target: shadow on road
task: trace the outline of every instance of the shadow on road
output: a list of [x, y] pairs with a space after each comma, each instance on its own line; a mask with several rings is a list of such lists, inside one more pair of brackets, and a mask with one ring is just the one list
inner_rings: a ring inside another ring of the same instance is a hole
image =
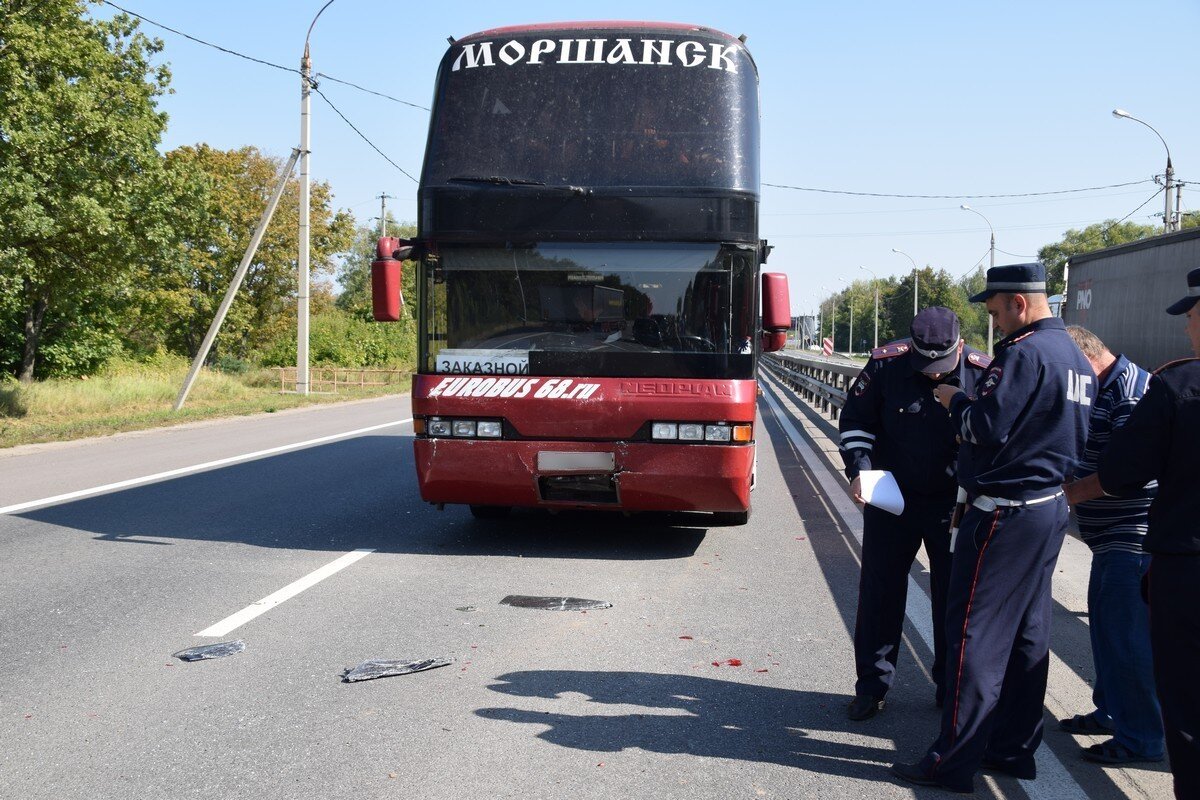
[[[556, 671], [516, 671], [499, 676], [490, 689], [514, 697], [556, 699], [568, 695], [584, 695], [588, 705], [598, 704], [597, 713], [584, 715], [501, 707], [479, 709], [476, 713], [486, 719], [545, 727], [536, 737], [563, 747], [605, 753], [637, 748], [648, 752], [771, 763], [820, 774], [887, 783], [895, 782], [886, 769], [896, 758], [896, 747], [883, 744], [898, 731], [908, 731], [912, 725], [883, 727], [886, 717], [866, 723], [852, 723], [845, 718], [843, 696], [692, 676], [638, 672]], [[939, 790], [918, 789], [917, 797], [945, 796]], [[988, 796], [987, 787], [979, 780], [977, 796]], [[578, 709], [578, 698], [563, 699], [563, 703]], [[848, 738], [881, 743], [877, 746], [851, 742]]]
[[442, 513], [421, 501], [417, 491], [410, 436], [364, 436], [19, 514], [25, 519], [95, 534], [97, 539], [116, 542], [161, 545], [177, 539], [234, 542], [256, 546], [338, 551], [367, 548], [390, 553], [450, 555], [523, 555], [527, 557], [636, 560], [691, 557], [703, 539], [711, 518], [703, 514], [649, 514], [626, 517], [616, 513], [518, 511], [505, 521], [475, 521], [465, 507], [450, 506]]

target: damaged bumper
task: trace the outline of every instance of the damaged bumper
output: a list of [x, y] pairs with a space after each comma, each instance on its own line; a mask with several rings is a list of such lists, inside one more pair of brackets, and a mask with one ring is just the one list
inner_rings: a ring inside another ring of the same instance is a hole
[[751, 477], [754, 464], [754, 445], [693, 445], [683, 444], [429, 439], [416, 439], [414, 446], [421, 497], [427, 502], [529, 507], [602, 508], [630, 511], [678, 511], [737, 512], [749, 509]]

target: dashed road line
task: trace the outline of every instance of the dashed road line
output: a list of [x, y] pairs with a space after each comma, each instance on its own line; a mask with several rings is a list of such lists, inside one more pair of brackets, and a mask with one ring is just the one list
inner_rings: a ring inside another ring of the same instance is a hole
[[194, 635], [200, 637], [222, 637], [248, 622], [354, 563], [376, 550], [373, 549], [356, 549], [265, 597]]

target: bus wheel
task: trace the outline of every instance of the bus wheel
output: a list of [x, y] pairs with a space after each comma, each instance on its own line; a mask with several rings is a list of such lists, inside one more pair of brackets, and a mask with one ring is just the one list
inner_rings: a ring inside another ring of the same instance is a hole
[[512, 509], [508, 506], [476, 505], [470, 505], [470, 512], [474, 518], [484, 520], [496, 520], [506, 518]]
[[738, 526], [747, 524], [750, 518], [751, 511], [748, 509], [744, 511], [734, 512], [714, 512], [714, 519], [718, 524], [726, 526]]

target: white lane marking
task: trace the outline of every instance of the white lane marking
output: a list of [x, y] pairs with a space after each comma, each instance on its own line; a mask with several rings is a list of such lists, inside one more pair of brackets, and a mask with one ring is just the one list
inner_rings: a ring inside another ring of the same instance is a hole
[[[842, 485], [832, 475], [803, 436], [792, 423], [774, 394], [778, 391], [774, 382], [762, 381], [767, 389], [763, 395], [775, 414], [776, 418], [838, 512], [845, 526], [851, 530], [861, 545], [862, 539], [861, 512], [846, 493]], [[1087, 800], [1087, 795], [1048, 746], [1042, 746], [1034, 753], [1039, 777], [1036, 781], [1020, 780], [1020, 784], [1031, 800]], [[924, 640], [930, 652], [934, 649], [930, 600], [910, 574], [908, 582], [906, 616]]]
[[135, 478], [77, 491], [12, 505], [0, 507], [0, 515], [12, 514], [83, 498], [190, 474], [221, 466], [239, 463], [271, 455], [356, 436], [373, 431], [413, 422], [411, 418], [367, 427], [345, 432], [280, 446]]
[[357, 549], [316, 570], [194, 635], [200, 637], [222, 637], [244, 624], [273, 608], [375, 551], [374, 549]]

